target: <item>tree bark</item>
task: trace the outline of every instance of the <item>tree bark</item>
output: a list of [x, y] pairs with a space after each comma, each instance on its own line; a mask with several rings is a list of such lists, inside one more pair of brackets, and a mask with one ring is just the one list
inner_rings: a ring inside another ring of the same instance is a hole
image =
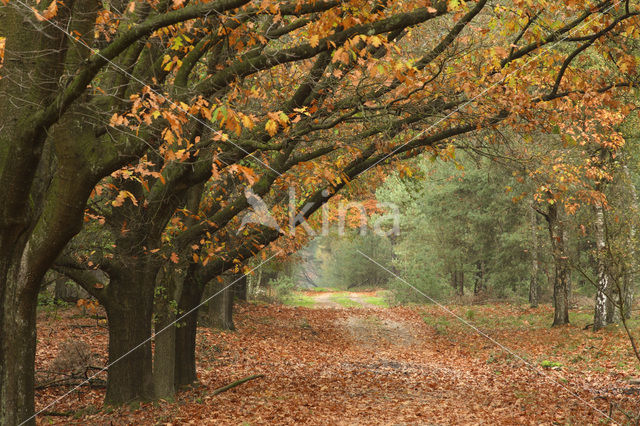
[[195, 356], [198, 313], [199, 309], [197, 307], [201, 301], [204, 290], [204, 286], [199, 284], [193, 277], [191, 267], [187, 272], [183, 286], [183, 290], [178, 305], [178, 314], [185, 317], [180, 320], [176, 333], [175, 358], [175, 384], [177, 388], [188, 386], [198, 381], [196, 371], [196, 358]]
[[216, 279], [212, 280], [207, 286], [204, 297], [205, 299], [209, 299], [207, 303], [208, 307], [206, 321], [209, 326], [215, 328], [222, 330], [235, 330], [233, 319], [233, 286], [228, 287], [231, 282], [235, 279], [235, 275], [231, 275], [228, 280], [225, 279], [220, 282]]
[[[16, 424], [29, 419], [27, 424], [33, 424], [34, 371], [37, 297], [43, 277], [63, 248], [81, 228], [85, 204], [95, 180], [88, 170], [80, 164], [74, 164], [74, 158], [58, 157], [58, 164], [52, 177], [47, 160], [41, 160], [37, 177], [30, 188], [24, 188], [20, 196], [29, 200], [34, 210], [19, 211], [11, 213], [0, 211], [0, 424]], [[12, 217], [16, 212], [25, 216], [20, 218]], [[47, 144], [49, 154], [52, 148]], [[7, 171], [5, 163], [3, 171]]]
[[[28, 285], [14, 279], [6, 283], [12, 291], [4, 291], [0, 302], [4, 308], [0, 320], [2, 326], [0, 333], [0, 425], [16, 425], [30, 418], [34, 412], [34, 370], [36, 339], [36, 316], [37, 294], [35, 283]], [[28, 424], [35, 424], [35, 420], [30, 420]]]
[[611, 311], [617, 309], [611, 298], [613, 295], [610, 277], [608, 271], [606, 259], [606, 245], [604, 225], [604, 214], [602, 205], [596, 205], [595, 210], [596, 215], [595, 222], [595, 230], [597, 254], [597, 290], [595, 298], [595, 302], [593, 331], [599, 330], [611, 323], [613, 316]]
[[118, 275], [113, 274], [107, 288], [108, 294], [103, 303], [107, 312], [109, 328], [109, 365], [105, 403], [116, 405], [138, 400], [145, 401], [154, 398], [153, 387], [151, 337], [151, 325], [153, 310], [153, 291], [157, 269], [147, 264], [145, 268], [138, 265], [120, 271]]
[[[625, 273], [623, 278], [624, 300], [623, 306], [624, 310], [623, 315], [628, 320], [631, 316], [634, 298], [634, 285], [636, 274], [637, 266], [635, 245], [636, 235], [636, 224], [633, 220], [630, 225], [627, 242], [630, 249], [629, 257], [630, 261], [625, 269]], [[637, 217], [639, 211], [638, 200], [638, 195], [627, 165], [623, 157], [623, 171], [631, 202], [631, 213]]]
[[453, 288], [456, 295], [459, 296], [464, 296], [464, 274], [462, 268], [455, 267], [451, 273], [451, 284]]
[[176, 351], [176, 330], [177, 306], [181, 294], [184, 281], [184, 274], [182, 270], [171, 265], [166, 265], [162, 268], [156, 288], [154, 306], [156, 315], [155, 332], [154, 360], [153, 364], [154, 398], [172, 399], [177, 389], [175, 381]]
[[243, 274], [239, 279], [239, 281], [235, 283], [233, 287], [235, 291], [234, 290], [234, 295], [237, 300], [243, 301], [247, 301], [247, 276]]
[[[0, 16], [0, 37], [6, 38], [5, 52], [0, 81], [0, 115], [2, 122], [0, 126], [0, 232], [0, 425], [12, 425], [21, 423], [34, 424], [34, 369], [36, 334], [36, 311], [38, 290], [45, 273], [57, 252], [68, 240], [76, 228], [72, 226], [54, 234], [46, 235], [51, 226], [45, 223], [37, 227], [42, 207], [42, 183], [37, 181], [36, 175], [42, 168], [42, 159], [47, 133], [45, 128], [32, 126], [32, 117], [46, 107], [56, 89], [62, 70], [60, 63], [65, 36], [49, 23], [27, 22], [18, 7], [3, 7]], [[46, 219], [54, 223], [61, 217], [52, 215]], [[62, 7], [58, 19], [64, 19], [67, 12]], [[47, 7], [50, 1], [42, 1], [38, 7]], [[73, 217], [73, 211], [66, 218]], [[73, 210], [73, 203], [68, 209]]]
[[57, 278], [55, 282], [54, 295], [55, 299], [64, 300], [62, 301], [75, 303], [80, 299], [86, 299], [91, 296], [81, 287], [64, 276], [62, 276]]
[[464, 272], [461, 267], [461, 269], [457, 270], [457, 275], [456, 273], [457, 281], [457, 285], [456, 290], [458, 295], [460, 296], [464, 296]]
[[556, 326], [569, 324], [569, 272], [568, 257], [566, 249], [567, 240], [565, 227], [563, 221], [559, 216], [558, 207], [557, 202], [549, 205], [548, 212], [546, 216], [548, 223], [549, 232], [552, 246], [552, 252], [555, 269], [554, 283], [553, 288], [554, 318], [552, 326]]
[[477, 273], [476, 280], [474, 284], [474, 295], [478, 296], [483, 293], [486, 289], [485, 278], [485, 264], [484, 260], [482, 260], [477, 262]]

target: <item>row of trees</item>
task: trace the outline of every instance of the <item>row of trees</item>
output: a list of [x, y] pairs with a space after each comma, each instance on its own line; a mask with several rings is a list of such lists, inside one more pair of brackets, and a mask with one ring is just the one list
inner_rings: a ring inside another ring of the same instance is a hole
[[[312, 233], [307, 227], [293, 235], [284, 224], [303, 222], [356, 177], [380, 181], [370, 168], [417, 156], [427, 150], [437, 155], [452, 137], [504, 125], [527, 128], [555, 126], [580, 138], [589, 135], [591, 122], [598, 121], [601, 132], [612, 131], [623, 103], [619, 93], [634, 85], [635, 59], [627, 48], [627, 38], [637, 36], [637, 5], [630, 1], [508, 3], [481, 1], [384, 2], [346, 1], [289, 2], [234, 0], [203, 2], [39, 1], [7, 0], [0, 7], [0, 189], [0, 424], [34, 423], [34, 371], [37, 296], [45, 273], [53, 267], [78, 282], [107, 309], [109, 330], [109, 361], [106, 401], [114, 403], [172, 395], [179, 386], [195, 381], [196, 313], [206, 284], [229, 270], [236, 271], [257, 254], [292, 252]], [[262, 198], [281, 228], [240, 222], [255, 196]], [[151, 351], [152, 317], [155, 312], [155, 352]], [[107, 278], [96, 283], [96, 268]], [[297, 200], [290, 200], [288, 188], [294, 188]]]
[[[385, 238], [370, 232], [364, 235], [353, 232], [321, 239], [316, 255], [321, 264], [321, 283], [340, 283], [346, 287], [359, 285], [390, 286], [396, 302], [426, 302], [421, 294], [365, 258], [347, 254], [361, 251], [401, 276], [425, 294], [440, 301], [471, 294], [473, 300], [527, 298], [532, 307], [536, 307], [541, 297], [554, 301], [554, 325], [567, 324], [571, 294], [591, 297], [595, 302], [593, 329], [597, 330], [630, 315], [637, 278], [637, 244], [638, 209], [636, 189], [639, 182], [637, 140], [640, 128], [637, 113], [633, 112], [619, 128], [627, 144], [614, 155], [601, 147], [587, 144], [581, 147], [554, 142], [552, 135], [537, 135], [547, 139], [546, 151], [541, 155], [527, 138], [511, 138], [500, 145], [488, 144], [480, 137], [458, 141], [464, 152], [444, 161], [422, 157], [414, 162], [413, 173], [393, 173], [376, 192], [377, 201], [397, 205], [397, 212], [387, 212], [386, 216], [399, 215], [400, 230]], [[576, 175], [577, 166], [585, 161], [579, 153], [598, 163], [597, 177]], [[563, 155], [562, 167], [555, 161], [549, 170], [545, 162], [555, 155]], [[557, 182], [556, 198], [549, 198], [549, 182]], [[561, 173], [558, 179], [551, 179], [553, 173]], [[561, 246], [561, 256], [555, 253]]]

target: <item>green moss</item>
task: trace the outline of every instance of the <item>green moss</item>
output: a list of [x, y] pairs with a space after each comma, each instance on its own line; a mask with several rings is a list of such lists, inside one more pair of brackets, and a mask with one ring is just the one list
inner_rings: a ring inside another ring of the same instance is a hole
[[544, 360], [540, 362], [540, 366], [546, 369], [554, 369], [561, 368], [562, 366], [562, 364], [558, 362], [554, 361], [546, 360]]

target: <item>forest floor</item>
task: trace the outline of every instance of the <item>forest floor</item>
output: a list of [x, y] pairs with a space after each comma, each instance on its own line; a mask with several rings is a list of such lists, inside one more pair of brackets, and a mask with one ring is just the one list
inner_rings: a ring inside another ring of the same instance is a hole
[[[640, 413], [640, 387], [631, 385], [627, 379], [640, 375], [624, 333], [616, 326], [596, 333], [583, 329], [589, 320], [589, 311], [572, 312], [572, 326], [550, 329], [552, 311], [548, 305], [535, 309], [511, 305], [450, 306], [454, 313], [509, 350], [505, 350], [436, 306], [394, 307], [351, 307], [322, 305], [323, 296], [317, 295], [321, 299], [316, 308], [246, 304], [237, 306], [236, 330], [230, 333], [201, 328], [198, 337], [198, 373], [202, 386], [178, 394], [175, 401], [162, 401], [115, 408], [101, 406], [105, 389], [81, 387], [47, 410], [50, 414], [37, 417], [40, 424], [241, 424], [428, 424], [614, 424], [606, 416], [612, 416], [616, 424], [625, 424]], [[92, 365], [106, 364], [107, 330], [74, 307], [39, 313], [37, 372], [39, 384], [51, 379], [49, 372], [61, 366], [55, 359], [67, 340], [81, 341], [90, 348]], [[71, 389], [57, 386], [37, 390], [37, 406], [40, 410]], [[265, 375], [212, 397], [212, 390], [253, 374]]]

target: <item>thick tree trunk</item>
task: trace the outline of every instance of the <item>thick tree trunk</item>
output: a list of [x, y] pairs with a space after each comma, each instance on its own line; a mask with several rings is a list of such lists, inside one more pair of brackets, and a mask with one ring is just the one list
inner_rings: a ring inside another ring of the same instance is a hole
[[196, 341], [198, 313], [198, 306], [202, 298], [204, 290], [204, 286], [198, 284], [188, 272], [183, 285], [183, 289], [178, 306], [178, 314], [185, 317], [179, 321], [179, 326], [176, 330], [175, 361], [175, 367], [174, 371], [175, 379], [175, 384], [177, 388], [191, 385], [197, 381], [195, 352], [196, 350]]
[[[16, 218], [1, 210], [6, 206], [4, 197], [0, 209], [0, 425], [11, 425], [29, 420], [27, 424], [35, 424], [32, 418], [34, 406], [34, 371], [37, 297], [43, 277], [65, 245], [80, 229], [86, 199], [93, 184], [90, 178], [81, 167], [75, 167], [72, 174], [71, 168], [60, 161], [48, 188], [49, 193], [42, 199], [38, 195], [28, 196], [28, 188], [22, 192], [21, 197], [27, 199], [40, 209], [36, 212], [17, 212], [25, 217]], [[37, 182], [31, 188], [39, 186], [42, 182]]]
[[567, 277], [568, 276], [566, 268], [564, 266], [558, 265], [556, 271], [556, 276], [554, 284], [554, 291], [553, 295], [554, 299], [554, 318], [552, 326], [564, 325], [569, 324], [569, 297]]
[[554, 312], [554, 318], [552, 326], [556, 326], [569, 324], [569, 272], [568, 255], [566, 250], [567, 238], [563, 221], [557, 216], [559, 216], [557, 203], [549, 205], [547, 216], [548, 225], [551, 241], [555, 272], [553, 290]]
[[[22, 285], [14, 281], [6, 283], [6, 290], [1, 292], [0, 327], [0, 425], [16, 425], [28, 420], [34, 413], [34, 371], [36, 336], [36, 318], [37, 292], [32, 285]], [[35, 420], [31, 419], [27, 424], [35, 424]]]
[[154, 394], [155, 398], [172, 399], [176, 392], [175, 377], [175, 361], [176, 349], [175, 350], [176, 337], [175, 316], [170, 309], [162, 308], [156, 310], [157, 315], [155, 325], [156, 329], [155, 340], [153, 364]]
[[176, 353], [176, 330], [177, 306], [184, 281], [184, 275], [180, 269], [165, 265], [162, 269], [156, 288], [154, 306], [156, 315], [155, 330], [155, 340], [153, 369], [154, 385], [154, 397], [159, 398], [170, 399], [175, 395], [176, 389], [175, 379]]
[[183, 288], [178, 306], [178, 310], [181, 317], [180, 326], [176, 329], [175, 383], [177, 387], [183, 387], [191, 385], [198, 381], [196, 369], [196, 343], [197, 329], [200, 306], [206, 286], [206, 282], [199, 277], [197, 273], [199, 265], [191, 264], [187, 270], [183, 284]]
[[134, 401], [145, 401], [153, 398], [153, 385], [151, 339], [151, 323], [153, 311], [153, 288], [155, 280], [153, 268], [145, 273], [136, 273], [133, 267], [128, 273], [121, 271], [122, 275], [118, 277], [112, 277], [108, 287], [109, 295], [105, 302], [109, 327], [109, 362], [107, 386], [105, 403], [117, 405]]
[[234, 297], [238, 300], [243, 301], [247, 301], [247, 276], [243, 274], [239, 279], [233, 286], [234, 290]]
[[[63, 71], [60, 62], [65, 35], [48, 22], [39, 24], [26, 18], [19, 7], [2, 7], [0, 14], [0, 37], [6, 38], [0, 86], [0, 121], [0, 250], [0, 425], [14, 425], [23, 422], [34, 425], [34, 372], [37, 294], [44, 274], [61, 248], [76, 231], [77, 226], [60, 227], [54, 235], [51, 231], [62, 217], [73, 219], [75, 204], [68, 205], [67, 210], [43, 214], [43, 182], [36, 180], [37, 173], [44, 169], [42, 160], [48, 128], [33, 125], [34, 117], [47, 105]], [[66, 12], [61, 8], [58, 18], [64, 20]], [[44, 1], [38, 7], [47, 7], [49, 1]], [[48, 223], [38, 222], [43, 216]]]
[[204, 296], [205, 300], [210, 298], [207, 303], [208, 306], [206, 320], [208, 326], [222, 330], [234, 330], [235, 328], [233, 321], [233, 286], [228, 287], [231, 282], [236, 278], [232, 276], [227, 280], [220, 282], [216, 279], [212, 280], [208, 285]]

